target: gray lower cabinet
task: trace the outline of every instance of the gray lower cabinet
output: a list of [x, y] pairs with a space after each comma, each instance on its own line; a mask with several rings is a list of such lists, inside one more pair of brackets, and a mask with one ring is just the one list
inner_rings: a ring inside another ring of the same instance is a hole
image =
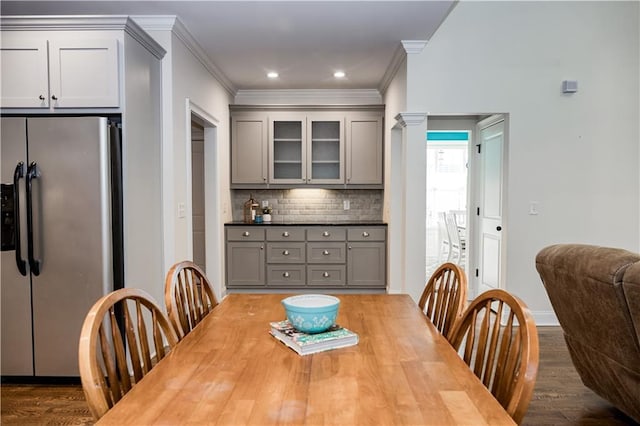
[[347, 281], [349, 287], [356, 288], [386, 288], [386, 227], [358, 227], [348, 229], [347, 244], [347, 262], [348, 266]]
[[227, 287], [232, 288], [257, 288], [266, 286], [265, 271], [265, 246], [264, 237], [265, 233], [264, 229], [253, 227], [235, 227], [226, 229], [227, 240], [226, 249], [226, 263]]
[[297, 290], [312, 289], [316, 290], [333, 289], [384, 290], [386, 286], [386, 226], [288, 226], [274, 227], [270, 225], [260, 226], [226, 226], [227, 244], [227, 289], [284, 289]]

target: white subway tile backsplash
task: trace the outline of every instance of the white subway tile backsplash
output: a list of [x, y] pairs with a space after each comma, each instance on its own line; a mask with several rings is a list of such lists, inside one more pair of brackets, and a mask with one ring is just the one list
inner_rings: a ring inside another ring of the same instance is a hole
[[[333, 190], [312, 188], [314, 189], [264, 190], [232, 190], [232, 206], [233, 220], [239, 221], [243, 220], [243, 205], [251, 196], [260, 203], [266, 199], [272, 209], [272, 221], [301, 222], [325, 222], [355, 220], [382, 220], [383, 190]], [[344, 210], [344, 200], [350, 200], [350, 210]]]

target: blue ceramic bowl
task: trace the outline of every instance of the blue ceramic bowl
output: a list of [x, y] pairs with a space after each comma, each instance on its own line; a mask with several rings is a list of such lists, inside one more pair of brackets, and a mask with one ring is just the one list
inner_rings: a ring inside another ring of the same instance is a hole
[[292, 296], [282, 300], [288, 321], [298, 330], [310, 334], [323, 332], [334, 324], [337, 316], [340, 300], [333, 296], [317, 294], [307, 294], [303, 295]]

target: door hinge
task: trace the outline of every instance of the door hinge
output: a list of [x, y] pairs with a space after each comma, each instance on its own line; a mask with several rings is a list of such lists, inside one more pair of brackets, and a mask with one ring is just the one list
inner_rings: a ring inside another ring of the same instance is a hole
[[478, 277], [479, 277], [479, 270], [477, 267], [475, 270], [475, 276]]
[[476, 147], [477, 145], [477, 153], [480, 154], [481, 152], [481, 144], [477, 144]]

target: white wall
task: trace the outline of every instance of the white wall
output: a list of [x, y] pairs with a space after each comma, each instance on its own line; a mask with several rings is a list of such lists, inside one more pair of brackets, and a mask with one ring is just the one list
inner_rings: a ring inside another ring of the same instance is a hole
[[406, 59], [402, 62], [384, 94], [385, 111], [384, 128], [384, 176], [385, 186], [383, 206], [383, 219], [388, 223], [387, 267], [388, 291], [394, 293], [402, 293], [404, 289], [404, 278], [402, 265], [403, 261], [403, 241], [401, 212], [402, 206], [402, 190], [390, 191], [389, 188], [398, 188], [402, 183], [401, 163], [402, 151], [402, 135], [400, 129], [392, 130], [396, 123], [396, 115], [406, 110], [406, 76], [407, 64]]
[[125, 286], [141, 288], [148, 292], [158, 301], [162, 300], [163, 288], [161, 284], [164, 279], [162, 268], [163, 251], [162, 230], [162, 189], [159, 181], [162, 173], [160, 124], [161, 120], [160, 95], [161, 75], [159, 61], [128, 34], [124, 36], [124, 85], [125, 92], [123, 110], [123, 198], [124, 218]]
[[[215, 130], [205, 129], [205, 186], [209, 187], [206, 197], [216, 203], [212, 207], [207, 204], [207, 216], [212, 215], [216, 220], [207, 223], [207, 234], [211, 233], [219, 238], [207, 238], [207, 274], [218, 297], [222, 297], [224, 280], [223, 261], [223, 224], [231, 219], [229, 180], [229, 105], [233, 98], [196, 56], [193, 51], [194, 46], [189, 44], [192, 40], [185, 40], [184, 28], [179, 25], [179, 31], [146, 29], [167, 51], [163, 70], [164, 90], [163, 108], [164, 116], [164, 197], [165, 274], [173, 263], [191, 258], [189, 215], [191, 170], [187, 170], [187, 156], [191, 151], [190, 131], [191, 121], [187, 114], [187, 99], [206, 117], [213, 120], [216, 126]], [[184, 203], [187, 208], [185, 218], [178, 217], [178, 203]]]
[[[639, 104], [639, 6], [638, 2], [463, 2], [458, 4], [421, 53], [409, 65], [407, 81], [407, 110], [437, 114], [506, 112], [510, 116], [507, 203], [507, 289], [524, 299], [540, 320], [552, 319], [551, 308], [535, 268], [535, 255], [542, 248], [552, 243], [575, 242], [613, 246], [640, 251], [640, 245]], [[561, 82], [567, 79], [578, 79], [579, 91], [571, 95], [561, 94]], [[539, 216], [528, 215], [529, 200], [539, 202]]]

